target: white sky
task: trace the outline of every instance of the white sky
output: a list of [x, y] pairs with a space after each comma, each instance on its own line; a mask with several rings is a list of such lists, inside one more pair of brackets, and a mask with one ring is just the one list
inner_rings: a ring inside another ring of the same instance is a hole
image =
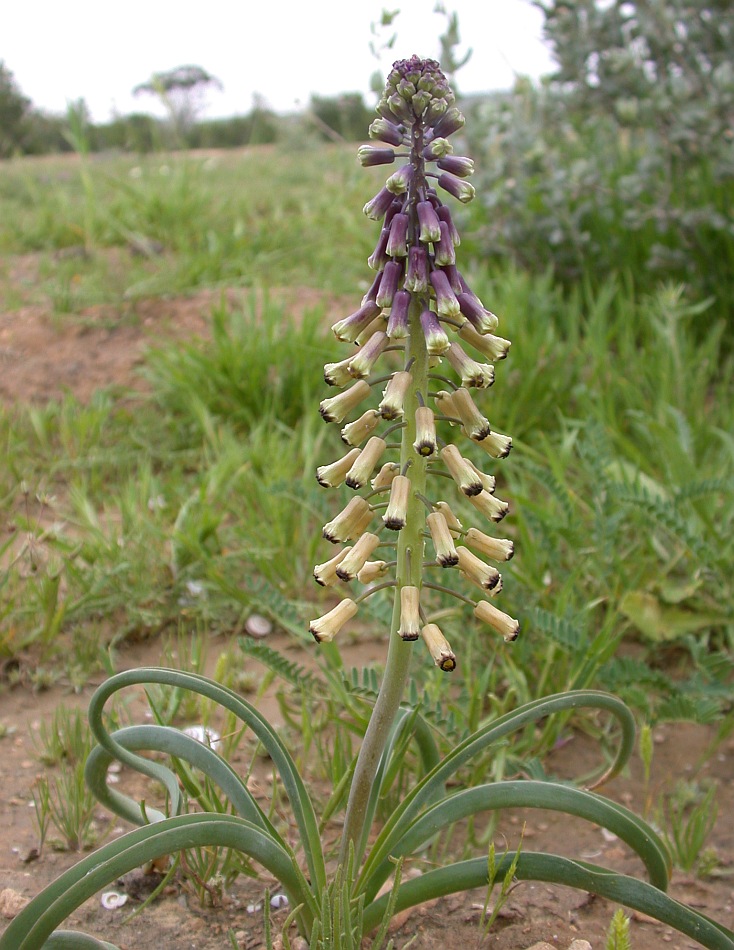
[[[132, 97], [131, 89], [155, 73], [186, 64], [197, 64], [221, 80], [224, 92], [208, 91], [206, 115], [223, 116], [248, 113], [256, 91], [277, 111], [290, 111], [307, 103], [311, 94], [328, 95], [352, 91], [369, 93], [369, 76], [379, 67], [384, 73], [394, 59], [417, 55], [437, 57], [446, 19], [433, 12], [436, 0], [202, 0], [128, 0], [112, 3], [101, 0], [0, 0], [0, 56], [25, 95], [40, 109], [64, 113], [67, 102], [84, 96], [95, 121], [106, 121], [116, 112], [157, 111], [152, 96]], [[509, 88], [517, 74], [538, 78], [552, 68], [552, 61], [541, 40], [542, 16], [529, 0], [444, 0], [446, 8], [458, 12], [462, 47], [473, 47], [472, 59], [455, 77], [463, 93]], [[394, 24], [399, 39], [379, 64], [369, 51], [371, 23], [378, 21], [383, 8], [401, 11]]]

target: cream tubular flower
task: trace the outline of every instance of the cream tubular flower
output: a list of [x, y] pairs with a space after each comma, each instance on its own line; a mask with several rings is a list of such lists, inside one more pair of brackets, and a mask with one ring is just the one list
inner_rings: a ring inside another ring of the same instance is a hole
[[438, 453], [446, 465], [452, 477], [462, 492], [468, 496], [479, 495], [483, 490], [483, 483], [474, 469], [468, 461], [462, 457], [457, 447], [453, 444], [448, 444]]
[[398, 463], [390, 461], [383, 464], [376, 476], [372, 479], [371, 484], [373, 491], [377, 491], [390, 486], [393, 480], [400, 472], [400, 467]]
[[325, 563], [315, 566], [313, 573], [314, 578], [319, 585], [324, 586], [333, 586], [339, 579], [337, 576], [336, 569], [348, 552], [349, 548], [344, 548], [338, 552], [335, 556]]
[[352, 385], [349, 389], [333, 397], [322, 400], [320, 404], [320, 414], [326, 422], [342, 422], [346, 416], [370, 394], [370, 387], [365, 381], [361, 380]]
[[388, 569], [387, 564], [384, 560], [378, 560], [376, 561], [367, 561], [359, 572], [357, 578], [360, 583], [366, 585], [371, 584], [386, 574]]
[[511, 540], [494, 538], [487, 535], [473, 527], [467, 530], [465, 537], [465, 542], [482, 554], [491, 559], [497, 561], [508, 561], [514, 556], [514, 544]]
[[488, 333], [481, 334], [469, 323], [465, 323], [458, 332], [462, 340], [470, 345], [484, 356], [491, 361], [498, 361], [506, 358], [511, 344], [509, 340]]
[[413, 444], [414, 449], [418, 455], [427, 458], [435, 454], [437, 447], [436, 429], [433, 411], [429, 407], [421, 406], [417, 408], [415, 416], [416, 426], [416, 438]]
[[510, 452], [512, 448], [512, 437], [493, 431], [482, 440], [476, 440], [476, 444], [482, 448], [492, 457], [498, 459], [505, 458]]
[[341, 435], [342, 441], [351, 446], [359, 446], [367, 437], [371, 435], [381, 420], [381, 416], [376, 410], [372, 409], [367, 411], [356, 420], [343, 427], [341, 431]]
[[410, 641], [418, 639], [420, 632], [419, 589], [414, 586], [403, 586], [400, 591], [401, 612], [398, 632], [403, 640]]
[[457, 565], [459, 561], [457, 550], [454, 544], [454, 540], [443, 512], [433, 512], [427, 516], [426, 523], [432, 539], [436, 554], [436, 559], [441, 567], [451, 567]]
[[509, 510], [508, 503], [497, 498], [485, 490], [469, 499], [473, 506], [492, 522], [499, 522], [505, 517]]
[[463, 386], [482, 389], [490, 387], [494, 381], [494, 369], [491, 365], [478, 363], [467, 355], [457, 343], [451, 343], [446, 355], [450, 364], [461, 377]]
[[361, 524], [365, 516], [371, 516], [371, 511], [368, 502], [360, 496], [355, 496], [349, 502], [345, 508], [331, 521], [324, 525], [322, 532], [324, 538], [333, 543], [345, 542], [357, 536], [355, 531]]
[[501, 634], [506, 642], [511, 642], [517, 639], [520, 631], [520, 626], [519, 622], [497, 608], [492, 604], [486, 601], [479, 601], [474, 610], [474, 615], [481, 621], [487, 624]]
[[322, 487], [332, 488], [342, 484], [352, 466], [357, 460], [360, 454], [360, 449], [354, 448], [342, 458], [330, 464], [318, 467], [316, 473], [317, 480]]
[[383, 521], [386, 527], [392, 530], [400, 530], [405, 526], [407, 518], [407, 508], [410, 495], [411, 483], [407, 476], [397, 475], [392, 479], [389, 503], [383, 517]]
[[[496, 568], [486, 564], [463, 545], [457, 548], [459, 570], [466, 578], [477, 586], [488, 591], [494, 589], [500, 581], [500, 575]], [[336, 571], [340, 577], [341, 566]]]
[[425, 625], [421, 630], [421, 635], [426, 646], [435, 664], [444, 672], [452, 672], [456, 667], [456, 657], [449, 644], [439, 627], [433, 623]]
[[404, 399], [412, 380], [411, 374], [405, 370], [394, 374], [388, 383], [383, 393], [383, 398], [378, 408], [383, 418], [387, 420], [393, 420], [402, 416]]
[[331, 642], [345, 623], [356, 615], [358, 609], [356, 603], [347, 597], [325, 615], [310, 622], [309, 630], [317, 642]]
[[379, 536], [371, 533], [364, 533], [336, 568], [336, 574], [342, 581], [350, 581], [356, 577], [380, 542]]
[[477, 441], [487, 437], [491, 431], [489, 422], [476, 407], [471, 395], [466, 388], [461, 387], [451, 394], [451, 405], [460, 419], [465, 432], [470, 439]]
[[462, 532], [463, 528], [462, 524], [453, 512], [449, 505], [444, 501], [439, 501], [433, 505], [435, 511], [441, 513], [444, 517], [451, 533], [453, 537], [458, 537]]
[[386, 448], [386, 441], [377, 436], [372, 436], [361, 451], [357, 450], [358, 455], [345, 475], [345, 479], [347, 486], [355, 490], [361, 488], [369, 479], [382, 454]]

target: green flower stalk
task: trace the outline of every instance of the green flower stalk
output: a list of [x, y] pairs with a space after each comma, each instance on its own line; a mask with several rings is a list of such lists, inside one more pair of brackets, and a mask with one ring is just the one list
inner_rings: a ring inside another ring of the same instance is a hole
[[[480, 444], [494, 434], [467, 389], [486, 389], [494, 383], [494, 361], [506, 357], [509, 342], [491, 335], [499, 322], [474, 293], [457, 267], [458, 230], [440, 192], [466, 204], [475, 192], [466, 179], [475, 170], [470, 158], [454, 155], [450, 136], [465, 124], [437, 62], [414, 57], [394, 64], [369, 134], [384, 144], [359, 148], [359, 159], [364, 166], [401, 164], [364, 208], [365, 214], [382, 225], [368, 265], [378, 273], [359, 309], [332, 327], [338, 339], [360, 347], [353, 356], [325, 367], [325, 381], [344, 390], [320, 404], [324, 420], [345, 423], [341, 437], [352, 447], [367, 442], [361, 451], [318, 469], [317, 478], [324, 487], [347, 486], [356, 491], [372, 485], [367, 495], [369, 511], [383, 510], [381, 527], [369, 529], [339, 561], [339, 554], [315, 569], [317, 583], [346, 590], [341, 604], [310, 624], [317, 640], [331, 640], [355, 613], [354, 607], [371, 594], [375, 576], [386, 586], [386, 561], [367, 560], [395, 532], [399, 532], [393, 577], [395, 604], [384, 683], [358, 761], [346, 821], [342, 861], [360, 838], [365, 805], [389, 726], [397, 711], [408, 673], [412, 642], [422, 638], [436, 666], [448, 673], [460, 662], [432, 617], [440, 610], [442, 594], [426, 585], [435, 569], [451, 570], [458, 598], [473, 605], [478, 618], [510, 639], [517, 637], [519, 622], [492, 605], [489, 611], [471, 592], [472, 586], [495, 595], [501, 588], [501, 575], [481, 558], [503, 559], [507, 543], [461, 525], [450, 510], [461, 497], [469, 498], [484, 517], [495, 522], [508, 511], [507, 503], [494, 498], [494, 477], [478, 470], [451, 441], [452, 429], [459, 423], [466, 438]], [[363, 510], [349, 507], [324, 527], [324, 537], [333, 542], [352, 540]], [[492, 458], [506, 455], [505, 444], [494, 441], [487, 451]], [[468, 540], [468, 530], [475, 531], [473, 551], [455, 540]], [[426, 560], [426, 538], [435, 550], [435, 560]], [[368, 589], [345, 595], [355, 580]], [[398, 458], [385, 464], [383, 456], [391, 451]], [[357, 406], [362, 414], [348, 422]], [[476, 351], [476, 360], [460, 343]], [[445, 390], [446, 375], [455, 377]]]

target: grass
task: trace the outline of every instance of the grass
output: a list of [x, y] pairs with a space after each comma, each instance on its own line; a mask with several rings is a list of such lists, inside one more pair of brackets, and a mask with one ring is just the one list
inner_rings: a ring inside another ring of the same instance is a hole
[[[208, 342], [160, 345], [145, 356], [146, 392], [100, 391], [85, 405], [70, 396], [43, 406], [7, 405], [0, 410], [0, 434], [6, 463], [0, 472], [0, 503], [6, 531], [0, 541], [0, 655], [10, 658], [31, 653], [76, 682], [101, 663], [105, 643], [131, 638], [238, 628], [255, 608], [300, 636], [318, 591], [309, 575], [322, 553], [319, 527], [335, 513], [312, 475], [318, 461], [338, 455], [338, 442], [318, 417], [317, 404], [325, 394], [320, 365], [339, 356], [321, 306], [297, 320], [268, 294], [268, 287], [317, 287], [323, 294], [348, 293], [356, 306], [370, 276], [364, 261], [376, 236], [358, 212], [380, 179], [359, 169], [350, 148], [295, 152], [266, 148], [224, 155], [94, 159], [89, 166], [90, 184], [85, 190], [72, 160], [12, 161], [0, 167], [0, 247], [8, 255], [38, 254], [38, 281], [32, 288], [2, 287], [3, 300], [43, 300], [59, 326], [84, 318], [84, 307], [100, 303], [134, 321], [136, 299], [240, 284], [253, 289], [242, 305], [214, 304]], [[575, 685], [617, 689], [651, 720], [680, 716], [709, 720], [732, 703], [731, 649], [734, 423], [731, 358], [722, 349], [724, 326], [715, 306], [670, 284], [642, 297], [613, 276], [599, 289], [579, 283], [570, 295], [556, 287], [550, 275], [533, 276], [510, 267], [489, 271], [479, 258], [466, 268], [475, 289], [501, 318], [500, 332], [515, 342], [485, 403], [490, 422], [513, 435], [516, 449], [498, 468], [499, 494], [513, 503], [508, 525], [519, 551], [506, 573], [506, 608], [524, 621], [525, 637], [499, 658], [459, 616], [445, 618], [469, 670], [486, 667], [481, 683], [458, 672], [451, 709], [456, 734], [506, 706]], [[427, 696], [445, 701], [438, 676], [425, 669]], [[563, 727], [554, 722], [540, 738], [538, 749], [550, 747]], [[386, 613], [379, 601], [370, 610], [377, 630]], [[88, 256], [57, 257], [77, 245], [89, 249]]]

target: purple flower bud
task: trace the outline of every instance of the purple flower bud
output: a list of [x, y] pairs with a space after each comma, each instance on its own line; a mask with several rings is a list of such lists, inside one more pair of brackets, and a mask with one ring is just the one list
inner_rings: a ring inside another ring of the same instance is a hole
[[439, 186], [463, 203], [467, 203], [472, 200], [475, 194], [475, 189], [470, 183], [466, 182], [461, 179], [447, 173], [443, 173], [437, 179]]
[[388, 98], [388, 105], [393, 114], [401, 121], [411, 124], [415, 121], [415, 117], [410, 106], [400, 94], [396, 93]]
[[425, 293], [428, 289], [428, 258], [426, 249], [419, 246], [412, 246], [409, 248], [407, 272], [404, 284], [405, 289], [415, 293]]
[[383, 226], [388, 229], [392, 221], [396, 214], [401, 213], [405, 204], [405, 200], [396, 196], [385, 214]]
[[412, 97], [411, 104], [416, 117], [420, 117], [425, 112], [431, 101], [432, 97], [430, 93], [426, 91], [419, 91]]
[[395, 293], [386, 332], [388, 337], [392, 340], [408, 338], [408, 316], [411, 299], [411, 294], [405, 290], [400, 290]]
[[368, 264], [371, 269], [380, 271], [388, 261], [387, 247], [390, 234], [390, 229], [386, 227], [381, 230], [380, 236], [373, 252], [368, 259]]
[[404, 144], [404, 136], [399, 127], [385, 118], [378, 118], [373, 121], [369, 128], [369, 132], [370, 138], [374, 138], [394, 146], [398, 147]]
[[379, 148], [369, 145], [363, 145], [358, 150], [358, 159], [363, 167], [368, 167], [389, 164], [395, 161], [395, 151], [391, 148]]
[[364, 379], [368, 376], [377, 360], [389, 342], [385, 333], [381, 331], [376, 331], [358, 352], [348, 363], [348, 371], [353, 378]]
[[495, 315], [485, 309], [478, 298], [472, 294], [460, 293], [457, 297], [461, 311], [467, 318], [478, 333], [483, 334], [490, 333], [497, 325], [497, 319]]
[[445, 111], [434, 125], [433, 128], [435, 136], [447, 137], [462, 128], [465, 123], [464, 115], [455, 107]]
[[455, 254], [452, 240], [451, 239], [448, 226], [445, 222], [440, 222], [440, 240], [434, 244], [434, 257], [436, 265], [442, 266], [455, 264]]
[[461, 275], [456, 266], [452, 264], [445, 265], [441, 268], [447, 277], [450, 285], [455, 294], [459, 294], [464, 290], [464, 286]]
[[369, 288], [362, 300], [362, 306], [368, 301], [376, 298], [383, 275], [383, 271], [381, 269], [376, 275]]
[[376, 107], [376, 110], [380, 116], [391, 124], [397, 126], [401, 124], [404, 120], [393, 112], [387, 100], [383, 97]]
[[450, 342], [446, 333], [439, 321], [436, 313], [431, 310], [424, 310], [420, 316], [421, 325], [426, 341], [427, 352], [431, 355], [441, 355], [447, 351], [450, 345]]
[[387, 189], [387, 187], [383, 187], [363, 208], [364, 214], [373, 220], [378, 220], [383, 217], [392, 203], [394, 196], [392, 192]]
[[434, 242], [440, 240], [440, 222], [435, 210], [429, 201], [422, 201], [417, 203], [416, 208], [420, 227], [419, 240], [424, 243]]
[[402, 274], [403, 266], [401, 261], [391, 261], [386, 264], [383, 272], [383, 276], [376, 299], [377, 305], [386, 309], [391, 307], [394, 296], [398, 288], [398, 284]]
[[410, 219], [408, 214], [399, 213], [394, 216], [391, 222], [389, 234], [389, 238], [386, 249], [387, 253], [390, 257], [407, 257], [408, 253], [407, 241], [408, 229]]
[[373, 301], [369, 301], [359, 309], [348, 317], [340, 321], [333, 325], [332, 329], [338, 339], [349, 342], [354, 342], [365, 327], [381, 312], [381, 308]]
[[388, 191], [394, 195], [405, 193], [408, 189], [409, 184], [414, 173], [414, 169], [410, 164], [406, 164], [399, 169], [388, 178], [385, 186]]
[[430, 274], [429, 278], [434, 290], [436, 297], [437, 311], [440, 316], [456, 317], [460, 312], [459, 302], [449, 284], [448, 278], [444, 272], [440, 270], [433, 270]]
[[438, 137], [432, 140], [424, 149], [423, 154], [426, 159], [430, 161], [443, 158], [449, 155], [453, 152], [453, 146], [446, 138]]
[[445, 205], [441, 204], [436, 210], [439, 220], [444, 222], [448, 225], [450, 232], [452, 241], [455, 247], [460, 245], [461, 241], [460, 235], [454, 223], [450, 209]]
[[460, 178], [464, 178], [473, 174], [474, 170], [474, 163], [470, 158], [461, 156], [447, 155], [439, 160], [437, 164], [439, 168]]

